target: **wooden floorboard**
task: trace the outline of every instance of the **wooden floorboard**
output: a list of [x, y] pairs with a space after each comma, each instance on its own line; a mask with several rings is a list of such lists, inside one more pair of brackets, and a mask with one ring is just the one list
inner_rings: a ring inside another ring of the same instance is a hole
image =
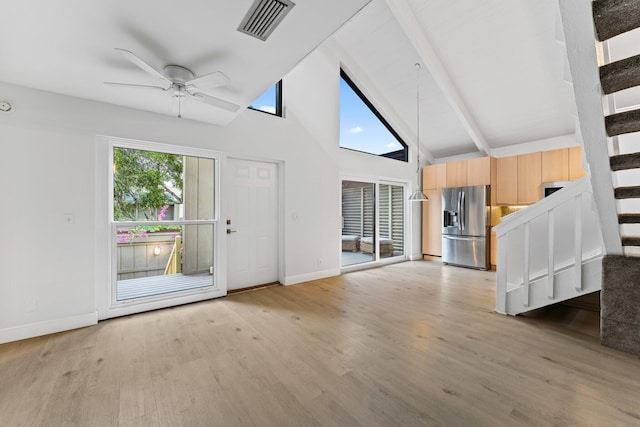
[[93, 327], [0, 345], [0, 426], [492, 426], [548, 426], [557, 425], [640, 426], [640, 358], [599, 346], [597, 313], [561, 306], [514, 318], [494, 313], [495, 274], [442, 265], [438, 262], [421, 261], [403, 263], [287, 287], [276, 286], [214, 300], [104, 321]]

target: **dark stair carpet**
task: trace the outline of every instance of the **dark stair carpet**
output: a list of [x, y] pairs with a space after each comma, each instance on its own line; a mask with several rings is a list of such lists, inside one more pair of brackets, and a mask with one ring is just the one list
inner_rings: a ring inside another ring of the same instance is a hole
[[621, 60], [602, 66], [599, 70], [602, 87], [605, 94], [609, 94], [640, 85], [640, 54], [632, 57]]
[[640, 168], [640, 151], [639, 153], [635, 153], [619, 155], [611, 156], [610, 161], [611, 171], [629, 170], [628, 169]]
[[592, 11], [598, 40], [603, 41], [615, 36], [634, 29], [640, 26], [640, 0], [598, 0], [593, 2]]
[[614, 189], [615, 198], [618, 199], [636, 198], [640, 198], [640, 186], [631, 186], [627, 187], [619, 187]]
[[633, 110], [614, 114], [605, 117], [605, 124], [608, 136], [611, 137], [618, 135], [640, 131], [640, 110]]
[[633, 224], [640, 223], [640, 214], [630, 214], [626, 213], [628, 214], [619, 214], [618, 216], [619, 224]]
[[622, 245], [625, 246], [640, 246], [640, 237], [622, 237]]

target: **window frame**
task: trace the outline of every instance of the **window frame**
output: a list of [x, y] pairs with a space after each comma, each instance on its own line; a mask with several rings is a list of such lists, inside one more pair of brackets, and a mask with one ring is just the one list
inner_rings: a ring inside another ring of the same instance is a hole
[[251, 110], [256, 111], [274, 116], [283, 117], [283, 112], [282, 91], [283, 83], [282, 79], [275, 84], [275, 105], [276, 111], [273, 113], [259, 109], [250, 105], [247, 108]]
[[340, 70], [340, 76], [360, 99], [376, 117], [381, 123], [394, 137], [402, 146], [402, 149], [387, 153], [378, 154], [346, 147], [339, 146], [340, 148], [372, 155], [380, 157], [384, 157], [401, 161], [408, 162], [409, 158], [408, 154], [409, 150], [408, 145], [363, 93], [345, 71], [342, 67]]
[[[217, 296], [222, 292], [226, 295], [226, 289], [221, 289], [221, 278], [220, 249], [221, 240], [219, 236], [220, 222], [220, 154], [216, 152], [194, 148], [142, 141], [109, 138], [108, 149], [108, 176], [109, 242], [110, 270], [108, 303], [107, 310], [111, 317], [129, 314], [147, 310], [180, 304], [186, 298], [206, 299]], [[115, 147], [177, 155], [212, 159], [214, 163], [214, 207], [213, 218], [202, 220], [122, 221], [116, 221], [114, 217], [114, 190], [113, 186], [114, 174], [113, 166], [114, 162], [114, 151]], [[125, 227], [134, 227], [139, 225], [174, 225], [178, 226], [201, 225], [210, 225], [213, 229], [212, 251], [214, 272], [210, 286], [142, 297], [134, 299], [117, 300], [117, 276], [116, 253], [118, 241], [116, 237], [118, 228]]]

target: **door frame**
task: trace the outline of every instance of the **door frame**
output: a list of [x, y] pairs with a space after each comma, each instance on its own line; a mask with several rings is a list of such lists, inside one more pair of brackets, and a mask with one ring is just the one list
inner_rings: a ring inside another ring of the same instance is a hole
[[[351, 181], [375, 184], [375, 207], [374, 211], [375, 243], [375, 258], [373, 261], [350, 265], [343, 267], [340, 260], [340, 272], [344, 273], [376, 267], [384, 265], [393, 264], [410, 260], [410, 256], [408, 252], [410, 236], [408, 234], [410, 229], [409, 224], [409, 211], [410, 207], [408, 199], [408, 192], [411, 187], [409, 180], [405, 180], [385, 177], [370, 176], [341, 174], [339, 178], [339, 185], [340, 209], [339, 216], [342, 220], [342, 181]], [[379, 184], [389, 185], [402, 186], [404, 190], [403, 217], [403, 231], [404, 235], [403, 244], [403, 255], [389, 257], [387, 258], [380, 258], [379, 251]], [[341, 260], [342, 246], [341, 239], [338, 239], [337, 248]], [[342, 229], [340, 226], [340, 236]]]
[[226, 202], [228, 196], [226, 185], [222, 181], [226, 179], [226, 175], [229, 171], [228, 162], [230, 159], [242, 161], [265, 163], [275, 165], [276, 169], [276, 177], [277, 181], [276, 185], [277, 193], [276, 213], [277, 223], [276, 237], [277, 243], [277, 276], [280, 284], [285, 284], [285, 267], [284, 210], [285, 203], [284, 192], [284, 177], [285, 165], [284, 161], [256, 157], [227, 154], [221, 157], [221, 161], [220, 196], [222, 201], [220, 205], [221, 245], [222, 250], [219, 257], [221, 273], [223, 277], [225, 289], [226, 291], [228, 280], [228, 253], [227, 249], [228, 245], [226, 230], [226, 219], [229, 215]]

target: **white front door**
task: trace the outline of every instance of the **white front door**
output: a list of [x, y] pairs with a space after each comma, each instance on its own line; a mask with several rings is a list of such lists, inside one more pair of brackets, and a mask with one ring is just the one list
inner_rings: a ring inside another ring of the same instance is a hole
[[226, 188], [227, 217], [221, 220], [227, 235], [227, 270], [228, 290], [240, 289], [278, 281], [278, 171], [277, 164], [228, 158], [225, 188]]

